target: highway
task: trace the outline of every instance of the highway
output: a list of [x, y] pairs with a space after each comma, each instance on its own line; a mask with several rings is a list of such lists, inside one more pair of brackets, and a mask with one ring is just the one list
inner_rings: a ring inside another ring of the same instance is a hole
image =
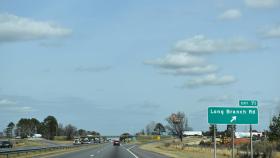
[[47, 157], [50, 158], [168, 158], [168, 157], [158, 154], [151, 152], [145, 151], [141, 149], [140, 149], [135, 145], [128, 145], [114, 146], [110, 143], [108, 143], [101, 146], [93, 148], [86, 149], [74, 152], [72, 152], [60, 155], [52, 156]]

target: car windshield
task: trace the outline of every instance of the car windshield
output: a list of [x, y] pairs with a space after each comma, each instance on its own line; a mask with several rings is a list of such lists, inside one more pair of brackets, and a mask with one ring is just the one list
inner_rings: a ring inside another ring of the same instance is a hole
[[0, 149], [0, 156], [12, 157], [99, 158], [205, 158], [212, 157], [227, 158], [280, 157], [280, 0], [0, 0]]

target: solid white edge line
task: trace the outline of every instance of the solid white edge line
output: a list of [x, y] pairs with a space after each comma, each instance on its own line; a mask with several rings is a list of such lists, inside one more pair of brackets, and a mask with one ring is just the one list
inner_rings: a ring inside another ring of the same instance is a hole
[[[136, 158], [140, 158], [136, 155], [131, 151], [129, 150], [131, 149], [126, 148], [123, 146], [121, 146], [125, 149], [132, 155]], [[134, 145], [134, 147], [135, 147], [135, 146]]]
[[133, 146], [127, 149], [129, 149], [129, 150], [137, 146], [134, 146], [136, 145]]
[[136, 158], [138, 158], [138, 156], [137, 156], [132, 152], [128, 149], [125, 149]]

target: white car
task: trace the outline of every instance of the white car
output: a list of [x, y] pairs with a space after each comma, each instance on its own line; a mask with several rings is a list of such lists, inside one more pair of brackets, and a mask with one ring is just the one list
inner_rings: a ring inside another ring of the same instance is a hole
[[75, 139], [73, 142], [73, 145], [80, 145], [81, 143], [79, 139]]

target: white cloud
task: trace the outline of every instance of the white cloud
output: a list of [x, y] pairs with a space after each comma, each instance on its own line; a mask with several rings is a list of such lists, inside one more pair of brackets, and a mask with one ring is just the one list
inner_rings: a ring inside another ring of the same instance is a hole
[[219, 67], [215, 65], [207, 63], [203, 55], [207, 55], [217, 53], [226, 53], [245, 52], [254, 50], [262, 48], [259, 44], [249, 41], [243, 38], [221, 39], [209, 39], [202, 35], [196, 35], [196, 36], [177, 42], [171, 52], [164, 57], [146, 61], [144, 63], [148, 65], [152, 65], [160, 69], [159, 73], [180, 76], [207, 75], [199, 78], [194, 78], [188, 81], [183, 87], [192, 88], [204, 86], [214, 86], [227, 85], [235, 82], [238, 80], [233, 76], [228, 75], [224, 76], [217, 76], [216, 74], [219, 69]]
[[239, 19], [242, 15], [242, 13], [237, 9], [231, 9], [227, 10], [219, 16], [219, 19], [224, 20], [230, 20]]
[[273, 8], [279, 6], [280, 2], [280, 0], [245, 0], [245, 4], [249, 7], [256, 8]]
[[36, 111], [31, 107], [25, 106], [23, 107], [12, 107], [5, 109], [12, 112], [25, 113]]
[[274, 97], [273, 100], [274, 102], [280, 104], [280, 97]]
[[280, 25], [275, 26], [270, 28], [268, 28], [262, 31], [262, 33], [263, 37], [268, 38], [280, 38]]
[[0, 102], [0, 106], [5, 106], [16, 105], [16, 102], [9, 100], [5, 99], [1, 99]]
[[23, 113], [34, 111], [35, 110], [31, 107], [27, 106], [18, 106], [17, 102], [9, 100], [10, 99], [1, 99], [0, 102], [0, 111], [10, 112], [14, 112]]
[[197, 66], [186, 68], [170, 69], [166, 69], [161, 72], [164, 74], [181, 75], [201, 75], [205, 74], [212, 73], [216, 72], [218, 69], [218, 67], [214, 65], [206, 65], [204, 66]]
[[209, 39], [202, 35], [196, 35], [194, 37], [180, 41], [175, 45], [174, 52], [177, 53], [183, 53], [200, 55], [207, 54], [223, 52], [233, 52], [231, 53], [246, 51], [254, 50], [260, 48], [261, 48], [259, 44], [245, 40], [244, 38], [223, 39]]
[[70, 29], [63, 28], [57, 25], [50, 22], [39, 21], [35, 21], [35, 20], [23, 17], [19, 17], [14, 15], [8, 14], [0, 14], [0, 42], [8, 42], [19, 41], [34, 40], [38, 40], [51, 38], [64, 37], [68, 35], [72, 32]]
[[184, 87], [190, 88], [194, 88], [204, 86], [215, 86], [226, 85], [231, 84], [237, 81], [235, 77], [227, 75], [225, 76], [218, 77], [214, 74], [212, 74], [200, 78], [196, 78], [188, 81]]
[[186, 54], [167, 54], [165, 57], [156, 59], [154, 60], [145, 61], [144, 63], [150, 65], [152, 65], [163, 68], [170, 69], [187, 68], [196, 66], [200, 66], [205, 64], [203, 58], [190, 55]]

